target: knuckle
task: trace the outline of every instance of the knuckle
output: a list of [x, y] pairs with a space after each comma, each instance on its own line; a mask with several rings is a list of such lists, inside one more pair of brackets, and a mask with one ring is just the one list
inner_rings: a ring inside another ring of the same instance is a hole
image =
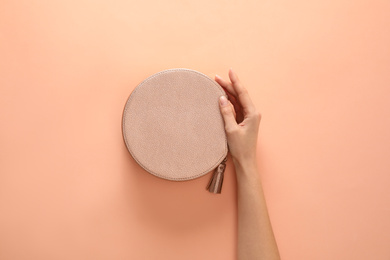
[[227, 115], [231, 113], [231, 107], [229, 106], [224, 106], [226, 107], [222, 107], [221, 110], [222, 114]]
[[225, 129], [226, 133], [231, 134], [233, 134], [237, 132], [237, 128], [233, 127], [227, 125], [226, 127], [225, 125]]
[[253, 113], [253, 117], [258, 120], [261, 120], [262, 114], [257, 110], [256, 109]]
[[259, 119], [261, 119], [262, 115], [261, 112], [257, 111], [256, 112], [256, 117]]
[[241, 86], [240, 90], [238, 94], [239, 96], [243, 95], [247, 95], [248, 94], [248, 90], [244, 87]]

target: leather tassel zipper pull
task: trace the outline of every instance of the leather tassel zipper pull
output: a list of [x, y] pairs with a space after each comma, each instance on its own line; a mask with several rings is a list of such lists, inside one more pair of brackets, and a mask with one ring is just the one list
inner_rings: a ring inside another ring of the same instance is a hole
[[224, 172], [226, 167], [227, 155], [224, 159], [218, 166], [215, 170], [206, 188], [209, 192], [217, 194], [220, 194], [221, 192], [224, 176]]

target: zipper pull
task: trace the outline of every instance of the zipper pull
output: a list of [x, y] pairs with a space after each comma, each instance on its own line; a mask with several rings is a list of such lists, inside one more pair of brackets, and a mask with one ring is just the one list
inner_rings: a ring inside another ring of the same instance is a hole
[[216, 168], [206, 188], [209, 192], [217, 194], [220, 194], [221, 192], [223, 181], [224, 176], [224, 172], [226, 167], [227, 155], [222, 162]]

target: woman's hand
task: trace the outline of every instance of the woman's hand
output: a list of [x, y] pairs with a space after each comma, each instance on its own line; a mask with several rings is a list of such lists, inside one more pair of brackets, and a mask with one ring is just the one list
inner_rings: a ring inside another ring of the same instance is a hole
[[216, 81], [224, 88], [228, 95], [229, 99], [226, 103], [220, 102], [220, 109], [224, 119], [229, 148], [235, 167], [237, 179], [238, 215], [238, 249], [237, 254], [239, 260], [259, 259], [280, 260], [280, 256], [270, 221], [257, 165], [256, 160], [256, 153], [258, 130], [261, 116], [253, 104], [249, 96], [248, 92], [241, 83], [235, 73], [230, 68], [229, 73], [230, 83], [217, 76], [215, 77]]
[[216, 74], [215, 79], [220, 86], [225, 90], [230, 100], [227, 100], [223, 95], [219, 101], [221, 113], [224, 119], [225, 127], [229, 149], [235, 165], [238, 164], [256, 163], [256, 151], [258, 132], [261, 116], [255, 107], [246, 88], [241, 83], [236, 73], [230, 68], [229, 73], [230, 82], [224, 80]]

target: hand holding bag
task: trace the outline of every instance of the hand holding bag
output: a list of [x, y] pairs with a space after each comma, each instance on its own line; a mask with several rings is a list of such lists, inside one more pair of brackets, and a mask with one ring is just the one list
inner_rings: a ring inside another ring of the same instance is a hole
[[194, 70], [181, 68], [175, 68], [162, 71], [152, 75], [141, 82], [130, 95], [124, 107], [122, 122], [122, 132], [127, 149], [136, 162], [149, 173], [164, 179], [174, 181], [184, 181], [194, 179], [213, 171], [212, 175], [206, 189], [213, 193], [221, 193], [222, 186], [228, 151], [228, 148], [223, 118], [220, 112], [218, 101], [221, 95], [228, 97], [222, 87], [216, 82], [204, 74]]

